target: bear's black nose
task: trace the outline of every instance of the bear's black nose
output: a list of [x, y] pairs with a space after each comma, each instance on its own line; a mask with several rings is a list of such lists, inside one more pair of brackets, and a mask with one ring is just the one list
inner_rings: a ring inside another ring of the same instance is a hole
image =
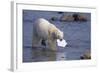
[[63, 39], [60, 39], [61, 42]]

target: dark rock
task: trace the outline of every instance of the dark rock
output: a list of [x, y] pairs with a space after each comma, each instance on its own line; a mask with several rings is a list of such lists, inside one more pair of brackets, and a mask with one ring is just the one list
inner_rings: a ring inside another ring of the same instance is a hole
[[74, 19], [74, 21], [79, 21], [79, 15], [75, 13], [75, 14], [72, 15], [72, 16]]
[[80, 59], [91, 59], [91, 55], [90, 51], [86, 51], [81, 57], [80, 55]]
[[84, 16], [80, 14], [76, 13], [72, 15], [74, 19], [74, 21], [87, 21], [87, 18]]
[[74, 21], [74, 18], [70, 15], [63, 15], [62, 17], [61, 15], [60, 21]]
[[59, 19], [56, 17], [52, 17], [51, 20], [53, 21], [57, 21]]
[[58, 12], [58, 14], [63, 14], [65, 12]]

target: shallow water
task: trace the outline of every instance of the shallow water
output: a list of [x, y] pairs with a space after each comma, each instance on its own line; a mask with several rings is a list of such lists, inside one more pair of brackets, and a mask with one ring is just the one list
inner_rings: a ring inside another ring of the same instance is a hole
[[[85, 51], [90, 50], [91, 50], [91, 37], [90, 39], [91, 31], [91, 24], [90, 22], [91, 14], [87, 13], [83, 13], [83, 15], [87, 16], [87, 17], [89, 20], [85, 22], [67, 22], [53, 21], [49, 20], [54, 16], [60, 18], [61, 14], [59, 14], [56, 12], [52, 12], [46, 11], [48, 12], [40, 11], [24, 10], [23, 13], [23, 62], [30, 62], [47, 61], [52, 61], [69, 60], [80, 60], [80, 56], [84, 54]], [[40, 18], [40, 17], [44, 18], [48, 20], [56, 26], [61, 30], [64, 32], [64, 38], [67, 42], [68, 44], [65, 48], [59, 47], [58, 46], [57, 51], [53, 51], [46, 49], [46, 50], [42, 48], [32, 48], [32, 39], [33, 25], [34, 25], [33, 23], [35, 19]], [[69, 12], [67, 13], [65, 14], [72, 14]]]

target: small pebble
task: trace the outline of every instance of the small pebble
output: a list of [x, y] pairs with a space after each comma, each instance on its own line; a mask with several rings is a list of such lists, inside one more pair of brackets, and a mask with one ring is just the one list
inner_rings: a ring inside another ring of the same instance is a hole
[[60, 57], [63, 58], [65, 57]]

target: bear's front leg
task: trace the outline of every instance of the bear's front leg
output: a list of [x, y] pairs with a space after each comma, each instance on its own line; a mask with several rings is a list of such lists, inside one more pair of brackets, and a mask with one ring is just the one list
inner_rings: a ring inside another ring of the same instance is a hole
[[48, 48], [53, 51], [57, 51], [57, 49], [56, 40], [48, 40]]

